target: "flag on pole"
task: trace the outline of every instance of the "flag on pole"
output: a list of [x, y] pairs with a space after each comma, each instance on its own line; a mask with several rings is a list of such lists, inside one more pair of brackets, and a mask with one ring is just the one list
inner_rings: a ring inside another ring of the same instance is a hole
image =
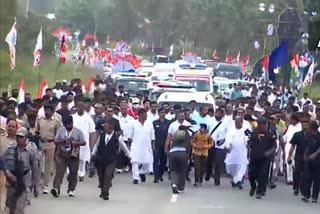
[[46, 79], [43, 79], [42, 83], [39, 90], [38, 97], [39, 99], [43, 99], [42, 98], [45, 94], [45, 92], [48, 87]]
[[20, 104], [24, 102], [25, 102], [25, 85], [24, 80], [21, 80], [20, 85], [18, 97], [17, 99], [17, 103]]
[[288, 42], [284, 41], [277, 48], [272, 51], [269, 61], [269, 80], [272, 80], [270, 81], [275, 82], [276, 80], [274, 69], [280, 66], [282, 66], [288, 63]]
[[174, 45], [173, 43], [170, 47], [169, 56], [172, 56], [173, 54], [174, 49]]
[[67, 53], [65, 52], [67, 52], [66, 43], [65, 35], [63, 35], [61, 40], [60, 53], [60, 62], [63, 64], [67, 63], [66, 62], [66, 57]]
[[15, 49], [17, 37], [16, 20], [15, 21], [10, 31], [7, 35], [5, 39], [6, 43], [9, 45], [10, 61], [11, 61], [10, 65], [10, 69], [13, 70], [14, 70], [15, 66], [15, 61], [16, 49]]
[[230, 54], [229, 49], [226, 54], [226, 57], [225, 62], [231, 64], [232, 64], [233, 58]]
[[218, 60], [219, 59], [216, 48], [213, 52], [212, 56], [212, 60]]
[[108, 35], [106, 39], [106, 44], [109, 44], [110, 42], [110, 36]]
[[41, 53], [43, 45], [42, 44], [42, 26], [38, 35], [36, 44], [33, 55], [34, 57], [34, 61], [33, 66], [35, 67], [40, 65], [41, 61]]
[[238, 51], [238, 54], [236, 59], [236, 63], [238, 63], [239, 65], [240, 61], [240, 51]]
[[308, 72], [303, 82], [303, 85], [302, 86], [304, 87], [312, 84], [314, 71], [314, 66], [315, 68], [314, 62], [314, 58], [312, 62], [312, 63], [309, 68]]

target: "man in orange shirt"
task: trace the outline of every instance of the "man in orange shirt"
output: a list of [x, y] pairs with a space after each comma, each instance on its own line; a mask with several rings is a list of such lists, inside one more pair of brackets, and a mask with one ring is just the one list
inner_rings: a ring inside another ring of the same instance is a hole
[[197, 187], [198, 185], [202, 185], [203, 178], [206, 171], [207, 160], [208, 154], [208, 150], [213, 147], [214, 143], [212, 138], [209, 133], [208, 135], [207, 129], [207, 125], [205, 124], [200, 124], [200, 130], [194, 136], [192, 141], [193, 153], [194, 157], [195, 177], [195, 181], [194, 186]]

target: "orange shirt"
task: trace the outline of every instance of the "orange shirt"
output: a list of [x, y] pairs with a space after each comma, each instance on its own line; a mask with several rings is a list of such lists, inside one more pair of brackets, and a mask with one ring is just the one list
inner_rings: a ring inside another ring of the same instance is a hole
[[213, 148], [214, 142], [212, 138], [208, 133], [202, 134], [199, 132], [197, 132], [193, 137], [192, 141], [193, 153], [193, 154], [201, 156], [208, 156], [208, 151], [212, 146]]

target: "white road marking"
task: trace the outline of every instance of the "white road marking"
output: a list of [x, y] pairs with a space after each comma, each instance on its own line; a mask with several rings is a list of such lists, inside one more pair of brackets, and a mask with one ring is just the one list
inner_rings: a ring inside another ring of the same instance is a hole
[[178, 198], [178, 194], [172, 194], [170, 202], [172, 203], [176, 203], [176, 202]]

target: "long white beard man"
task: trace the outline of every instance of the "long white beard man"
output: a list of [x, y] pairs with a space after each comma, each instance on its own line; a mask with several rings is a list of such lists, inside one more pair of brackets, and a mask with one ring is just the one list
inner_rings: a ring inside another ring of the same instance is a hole
[[242, 117], [238, 116], [235, 119], [235, 126], [227, 133], [225, 143], [228, 150], [228, 153], [225, 160], [227, 171], [231, 174], [232, 180], [232, 186], [242, 190], [242, 181], [247, 169], [248, 162], [247, 155], [247, 142], [248, 138], [245, 134], [245, 129], [243, 126], [243, 121]]

